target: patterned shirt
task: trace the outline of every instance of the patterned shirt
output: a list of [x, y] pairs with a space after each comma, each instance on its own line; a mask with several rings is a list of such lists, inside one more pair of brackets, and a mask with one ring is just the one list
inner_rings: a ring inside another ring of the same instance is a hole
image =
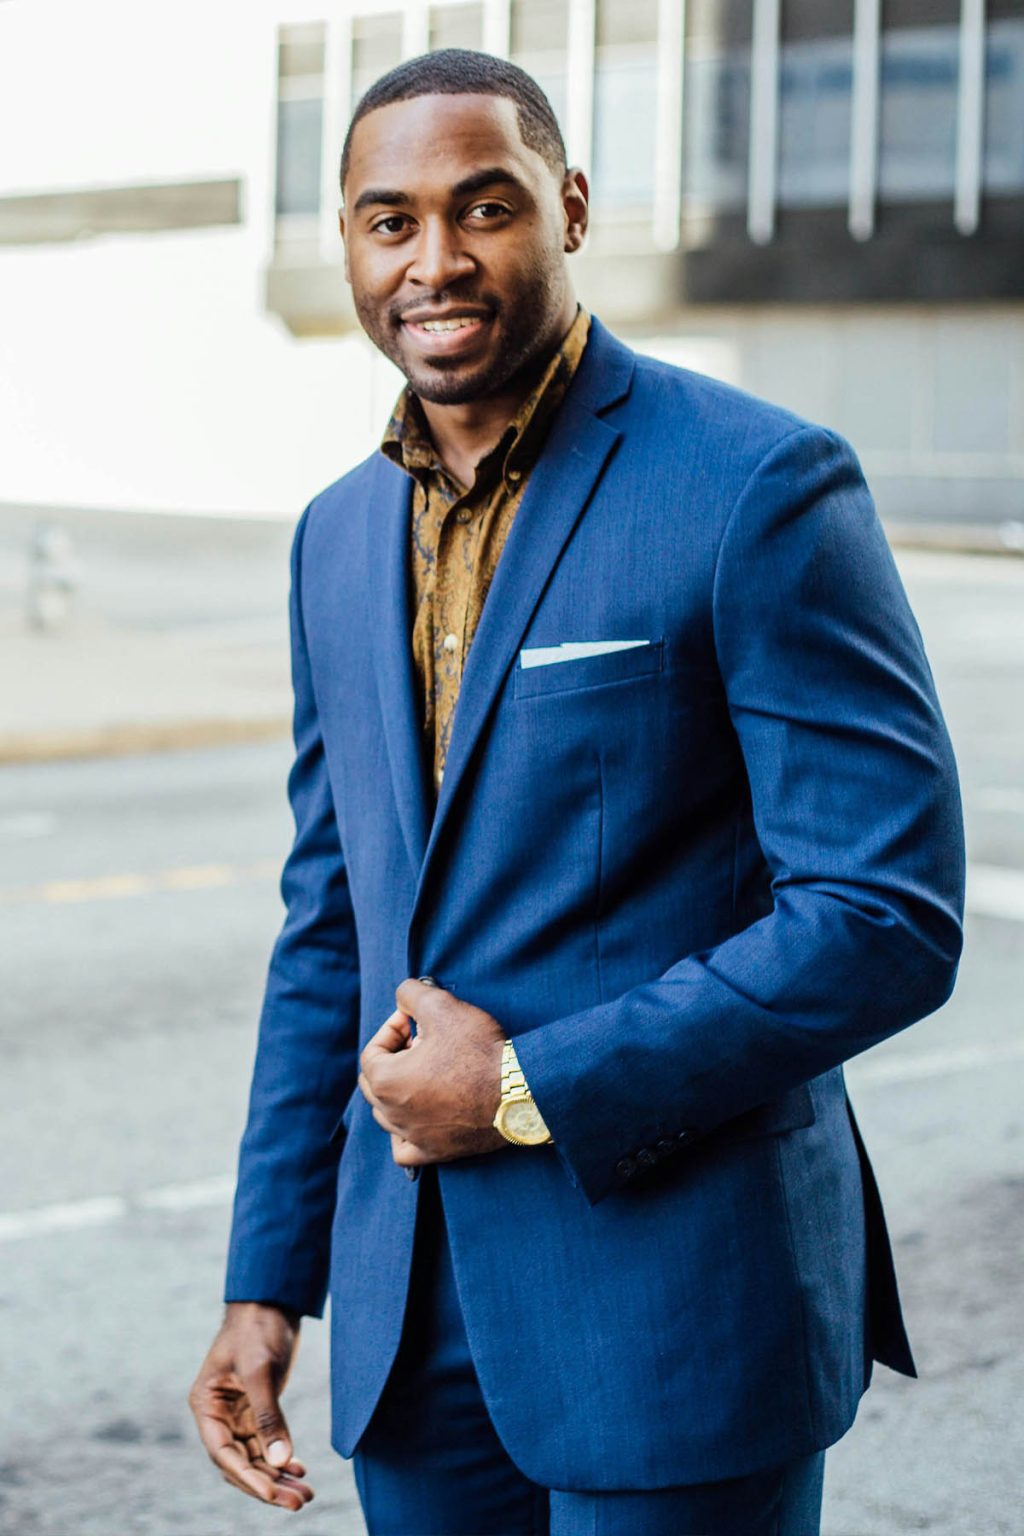
[[436, 790], [442, 783], [454, 715], [466, 661], [503, 546], [548, 431], [582, 357], [589, 332], [590, 316], [580, 307], [575, 320], [535, 387], [517, 410], [495, 447], [478, 464], [472, 485], [464, 488], [438, 458], [419, 399], [407, 387], [399, 398], [381, 444], [381, 451], [414, 479], [411, 526], [415, 611], [412, 639], [414, 661], [421, 688], [424, 736]]

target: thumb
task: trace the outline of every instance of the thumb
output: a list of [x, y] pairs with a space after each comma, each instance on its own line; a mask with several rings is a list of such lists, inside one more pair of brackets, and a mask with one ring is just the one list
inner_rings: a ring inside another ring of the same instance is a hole
[[256, 1425], [261, 1450], [268, 1463], [275, 1468], [284, 1468], [293, 1458], [293, 1446], [289, 1430], [278, 1400], [277, 1388], [271, 1364], [267, 1363], [251, 1375], [245, 1384]]

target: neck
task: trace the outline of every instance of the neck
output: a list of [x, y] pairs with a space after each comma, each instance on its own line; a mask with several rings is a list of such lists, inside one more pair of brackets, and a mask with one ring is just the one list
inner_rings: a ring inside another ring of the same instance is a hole
[[550, 341], [500, 392], [480, 399], [452, 405], [443, 405], [421, 400], [421, 406], [435, 446], [442, 461], [463, 485], [472, 483], [477, 464], [496, 446], [509, 422], [525, 399], [573, 324], [577, 310], [576, 299], [571, 297]]

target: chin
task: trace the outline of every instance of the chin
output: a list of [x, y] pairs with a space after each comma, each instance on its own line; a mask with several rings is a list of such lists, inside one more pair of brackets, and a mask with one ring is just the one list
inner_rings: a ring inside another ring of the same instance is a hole
[[409, 385], [420, 398], [430, 403], [441, 405], [454, 405], [468, 403], [492, 392], [503, 381], [494, 379], [494, 368], [460, 369], [446, 370], [442, 368], [425, 370], [418, 368], [405, 374]]

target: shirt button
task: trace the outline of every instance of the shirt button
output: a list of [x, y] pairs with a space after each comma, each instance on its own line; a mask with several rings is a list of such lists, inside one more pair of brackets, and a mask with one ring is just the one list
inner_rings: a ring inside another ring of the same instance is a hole
[[458, 639], [457, 635], [453, 633], [449, 633], [444, 639], [443, 644], [445, 650], [450, 653], [455, 651], [458, 646]]

